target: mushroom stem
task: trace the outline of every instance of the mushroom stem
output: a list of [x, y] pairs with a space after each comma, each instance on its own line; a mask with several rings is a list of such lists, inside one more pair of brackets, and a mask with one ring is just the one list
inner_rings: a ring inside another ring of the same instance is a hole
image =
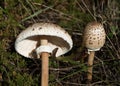
[[[41, 53], [42, 63], [42, 73], [41, 82], [41, 86], [48, 86], [48, 81], [49, 71], [49, 67], [48, 69], [49, 65], [49, 53], [45, 52], [43, 52]], [[41, 40], [41, 45], [47, 45], [48, 41], [49, 40], [43, 40], [45, 39]]]
[[95, 51], [90, 51], [90, 53], [88, 59], [88, 73], [87, 78], [90, 83], [92, 80], [92, 76], [93, 64], [94, 59]]
[[41, 78], [42, 82], [41, 80], [41, 86], [48, 86], [48, 82], [49, 70], [48, 65], [49, 67], [49, 57], [48, 59], [49, 54], [45, 52], [44, 51], [41, 55], [42, 59], [42, 80]]

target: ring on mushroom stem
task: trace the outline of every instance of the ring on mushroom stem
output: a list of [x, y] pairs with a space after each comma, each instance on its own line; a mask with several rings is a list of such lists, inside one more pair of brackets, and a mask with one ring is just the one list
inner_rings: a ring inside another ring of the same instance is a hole
[[64, 54], [71, 50], [73, 45], [73, 43], [71, 37], [64, 29], [57, 25], [49, 23], [36, 23], [29, 27], [25, 30], [19, 34], [15, 42], [15, 48], [18, 53], [25, 57], [35, 59], [39, 59], [41, 56], [42, 62], [42, 73], [41, 82], [41, 86], [48, 86], [48, 82], [49, 70], [48, 65], [49, 67], [49, 57], [53, 52], [53, 51], [57, 49], [56, 53], [55, 55], [54, 53], [55, 57], [59, 57], [59, 56]]
[[89, 54], [88, 61], [88, 71], [87, 78], [90, 83], [92, 80], [92, 75], [93, 63], [95, 52], [95, 51], [99, 51], [102, 46], [103, 48], [103, 46], [105, 42], [106, 35], [103, 25], [100, 23], [95, 21], [93, 22], [88, 23], [84, 31], [83, 42], [84, 46], [88, 49]]

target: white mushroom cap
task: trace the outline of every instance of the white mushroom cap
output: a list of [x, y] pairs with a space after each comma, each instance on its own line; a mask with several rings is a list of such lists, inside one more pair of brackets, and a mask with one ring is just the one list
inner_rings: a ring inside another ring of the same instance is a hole
[[[56, 57], [57, 57], [66, 53], [72, 48], [73, 43], [71, 38], [69, 34], [63, 29], [59, 26], [54, 24], [48, 23], [36, 23], [29, 27], [21, 33], [18, 36], [15, 43], [15, 48], [18, 53], [26, 57], [31, 58], [36, 58], [36, 53], [46, 52], [51, 53], [54, 49], [58, 48], [58, 49], [56, 53]], [[46, 46], [42, 46], [40, 45], [40, 41], [41, 39], [45, 39], [48, 40], [48, 44]], [[39, 47], [40, 46], [42, 47]]]
[[105, 42], [105, 38], [106, 36], [104, 28], [102, 24], [97, 22], [91, 22], [89, 23], [88, 23], [84, 31], [84, 35], [83, 40], [84, 43], [86, 48], [88, 48], [88, 51], [96, 51], [100, 50], [101, 46], [102, 48]]

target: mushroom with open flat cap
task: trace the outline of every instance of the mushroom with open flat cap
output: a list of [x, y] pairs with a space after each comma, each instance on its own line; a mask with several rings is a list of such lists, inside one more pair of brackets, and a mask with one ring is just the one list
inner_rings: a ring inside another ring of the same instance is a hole
[[57, 57], [66, 53], [70, 50], [71, 50], [73, 43], [71, 38], [69, 34], [63, 29], [59, 26], [55, 24], [47, 23], [36, 23], [29, 27], [18, 35], [18, 36], [15, 43], [15, 48], [17, 52], [25, 57], [30, 58], [41, 58], [42, 60], [42, 71], [41, 86], [48, 86], [48, 80], [49, 72], [48, 67], [49, 65], [48, 66], [49, 59], [48, 57], [52, 54], [54, 50], [56, 50], [55, 57]]
[[103, 48], [103, 46], [105, 42], [105, 38], [106, 36], [104, 28], [102, 24], [98, 22], [95, 21], [93, 22], [88, 23], [84, 31], [84, 33], [83, 42], [85, 46], [88, 50], [89, 51], [88, 64], [89, 68], [88, 66], [88, 73], [87, 77], [88, 81], [91, 81], [92, 79], [92, 72], [93, 66], [92, 68], [94, 57], [95, 51], [99, 51], [102, 46]]

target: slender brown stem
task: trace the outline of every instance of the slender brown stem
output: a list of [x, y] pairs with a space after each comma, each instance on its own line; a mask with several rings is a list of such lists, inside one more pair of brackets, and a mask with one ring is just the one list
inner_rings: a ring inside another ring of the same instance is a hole
[[42, 74], [41, 81], [42, 79], [41, 84], [41, 86], [48, 86], [48, 81], [49, 71], [49, 67], [48, 69], [49, 65], [49, 54], [45, 52], [44, 51], [41, 55], [42, 61]]
[[[41, 86], [48, 86], [48, 81], [49, 77], [48, 79], [49, 75], [49, 53], [45, 52], [43, 52], [41, 53], [42, 63], [42, 73], [41, 82]], [[41, 45], [47, 45], [48, 41], [44, 39], [42, 40], [41, 41]]]
[[88, 59], [88, 73], [87, 78], [90, 83], [92, 80], [92, 76], [93, 64], [94, 59], [95, 51], [90, 51], [90, 53]]

